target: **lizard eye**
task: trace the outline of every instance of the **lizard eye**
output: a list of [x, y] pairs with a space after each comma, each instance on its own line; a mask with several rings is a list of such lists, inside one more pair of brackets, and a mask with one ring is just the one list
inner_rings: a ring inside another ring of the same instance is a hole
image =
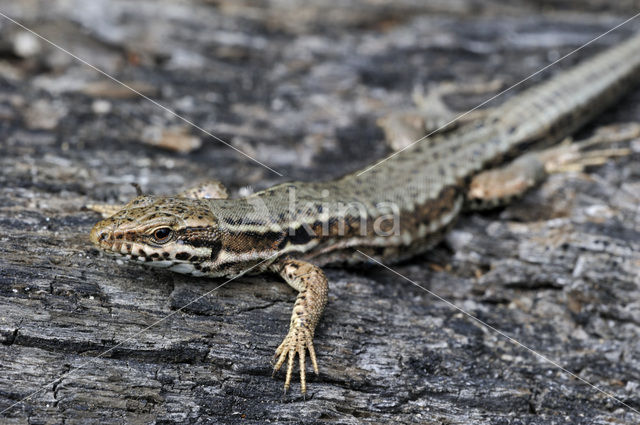
[[166, 243], [171, 237], [173, 232], [171, 228], [167, 227], [163, 227], [154, 231], [153, 236], [156, 242], [161, 243]]

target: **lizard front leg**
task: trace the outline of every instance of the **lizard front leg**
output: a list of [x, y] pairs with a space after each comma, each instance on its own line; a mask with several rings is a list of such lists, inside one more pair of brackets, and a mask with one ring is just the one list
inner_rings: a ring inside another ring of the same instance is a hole
[[318, 374], [318, 369], [313, 342], [314, 332], [326, 304], [328, 295], [328, 285], [326, 277], [320, 268], [309, 263], [297, 260], [284, 260], [273, 265], [272, 270], [280, 274], [287, 283], [299, 292], [293, 308], [288, 334], [277, 349], [275, 355], [277, 361], [274, 366], [274, 375], [286, 361], [288, 362], [284, 387], [285, 392], [289, 389], [296, 353], [299, 357], [301, 390], [302, 394], [306, 394], [306, 375], [305, 364], [306, 350], [308, 350], [315, 373]]
[[227, 188], [218, 180], [209, 180], [198, 185], [187, 189], [177, 195], [179, 197], [194, 199], [228, 199], [229, 196]]

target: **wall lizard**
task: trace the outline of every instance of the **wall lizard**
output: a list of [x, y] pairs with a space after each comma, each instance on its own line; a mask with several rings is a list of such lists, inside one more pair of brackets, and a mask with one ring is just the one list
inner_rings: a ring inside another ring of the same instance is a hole
[[[328, 282], [320, 267], [326, 264], [367, 262], [365, 254], [385, 262], [399, 261], [425, 251], [434, 245], [453, 224], [465, 205], [494, 203], [517, 195], [540, 180], [550, 159], [557, 160], [561, 153], [570, 152], [568, 162], [580, 163], [580, 157], [573, 148], [547, 152], [546, 157], [533, 154], [521, 155], [535, 147], [546, 146], [561, 141], [618, 99], [640, 80], [640, 34], [508, 99], [486, 116], [416, 144], [363, 173], [356, 172], [332, 181], [284, 183], [240, 199], [228, 199], [225, 188], [217, 184], [196, 188], [173, 197], [139, 196], [123, 207], [93, 207], [109, 217], [95, 224], [90, 236], [93, 243], [106, 252], [150, 265], [196, 276], [233, 277], [253, 266], [252, 273], [275, 272], [298, 291], [288, 333], [276, 351], [275, 373], [287, 361], [285, 391], [289, 388], [296, 355], [299, 359], [301, 391], [306, 392], [305, 362], [308, 351], [314, 371], [318, 372], [313, 340], [314, 332], [327, 301]], [[503, 169], [486, 171], [519, 155], [517, 160]], [[514, 175], [519, 183], [508, 186], [505, 175]]]

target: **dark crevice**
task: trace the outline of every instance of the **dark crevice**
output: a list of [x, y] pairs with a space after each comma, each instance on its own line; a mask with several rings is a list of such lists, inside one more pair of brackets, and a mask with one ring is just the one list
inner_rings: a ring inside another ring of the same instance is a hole
[[8, 336], [6, 340], [1, 343], [4, 345], [9, 346], [13, 345], [18, 335], [19, 329], [20, 328], [16, 328]]

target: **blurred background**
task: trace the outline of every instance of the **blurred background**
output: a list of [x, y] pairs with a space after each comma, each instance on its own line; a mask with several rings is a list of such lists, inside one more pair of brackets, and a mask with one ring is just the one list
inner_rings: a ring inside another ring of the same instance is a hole
[[[266, 169], [4, 18], [0, 20], [3, 134], [4, 144], [31, 147], [36, 161], [45, 153], [65, 160], [95, 180], [112, 185], [134, 181], [155, 190], [174, 191], [200, 173], [233, 184], [267, 187], [286, 174], [286, 179], [331, 177], [365, 164], [386, 152], [375, 119], [412, 105], [411, 90], [444, 81], [481, 83], [498, 79], [510, 85], [616, 24], [635, 11], [633, 2], [518, 1], [512, 2], [463, 0], [433, 1], [346, 1], [342, 2], [266, 1], [45, 1], [0, 1], [0, 11], [68, 51], [147, 96], [278, 172]], [[488, 93], [477, 96], [451, 96], [454, 106], [464, 111], [494, 94]], [[585, 50], [584, 54], [623, 38], [634, 28], [632, 23]], [[36, 132], [39, 143], [19, 141], [27, 132]], [[92, 185], [91, 190], [104, 197], [106, 188]], [[154, 171], [163, 172], [161, 182], [154, 178]], [[567, 65], [580, 57], [568, 58]]]

